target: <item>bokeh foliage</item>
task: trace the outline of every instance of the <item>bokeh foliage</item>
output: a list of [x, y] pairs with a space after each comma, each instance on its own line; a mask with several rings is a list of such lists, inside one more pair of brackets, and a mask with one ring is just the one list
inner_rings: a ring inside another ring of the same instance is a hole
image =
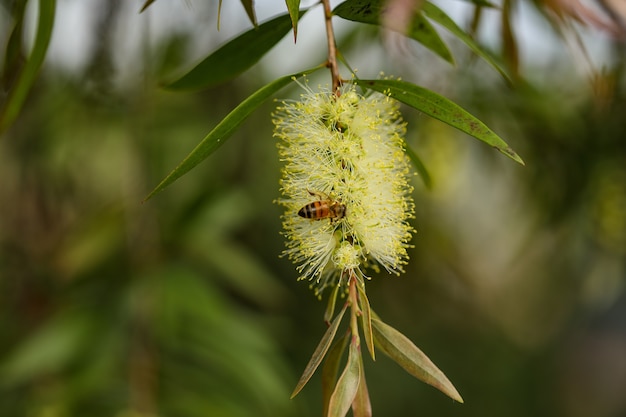
[[[216, 123], [252, 91], [271, 80], [262, 63], [231, 83], [196, 94], [175, 94], [158, 90], [156, 77], [119, 89], [108, 88], [113, 72], [71, 74], [45, 66], [17, 121], [0, 140], [0, 416], [248, 416], [319, 416], [319, 375], [294, 401], [287, 398], [325, 326], [321, 321], [324, 305], [313, 298], [287, 261], [276, 257], [282, 249], [278, 208], [271, 203], [277, 195], [278, 163], [269, 118], [272, 102], [261, 106], [223, 148], [175, 185], [143, 205], [142, 199]], [[482, 71], [466, 71], [452, 79], [459, 103], [481, 117], [521, 153], [528, 166], [520, 168], [481, 144], [465, 141], [453, 130], [408, 110], [409, 140], [429, 169], [433, 182], [432, 191], [416, 181], [416, 233], [408, 272], [399, 278], [376, 277], [367, 285], [372, 306], [412, 339], [448, 374], [467, 402], [461, 406], [413, 379], [381, 354], [375, 367], [366, 358], [369, 391], [378, 414], [389, 416], [427, 414], [465, 416], [618, 416], [626, 413], [626, 327], [626, 163], [623, 56], [615, 52], [613, 64], [602, 77], [607, 94], [598, 99], [585, 80], [564, 69], [558, 83], [539, 72], [527, 74], [538, 85], [511, 89], [486, 79]], [[364, 47], [355, 40], [354, 54]]]

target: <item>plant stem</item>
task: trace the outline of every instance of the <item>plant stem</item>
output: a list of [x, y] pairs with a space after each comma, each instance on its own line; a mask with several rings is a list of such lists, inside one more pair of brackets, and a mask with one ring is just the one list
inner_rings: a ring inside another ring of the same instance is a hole
[[357, 290], [356, 285], [358, 285], [356, 277], [351, 273], [349, 284], [349, 301], [351, 305], [351, 320], [350, 325], [352, 336], [352, 343], [358, 347], [360, 345], [360, 341], [358, 329], [358, 324], [357, 317], [361, 314], [358, 304]]
[[332, 24], [332, 16], [330, 4], [330, 0], [321, 0], [324, 10], [326, 28], [328, 43], [328, 58], [327, 65], [331, 72], [333, 91], [338, 97], [340, 95], [339, 88], [342, 83], [338, 68], [337, 59], [337, 52]]

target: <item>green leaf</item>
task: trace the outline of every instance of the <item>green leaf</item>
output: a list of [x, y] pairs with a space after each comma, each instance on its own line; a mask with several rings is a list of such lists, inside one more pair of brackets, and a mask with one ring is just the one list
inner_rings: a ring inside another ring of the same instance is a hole
[[25, 0], [20, 2], [14, 2], [11, 12], [12, 16], [13, 26], [8, 37], [4, 55], [3, 67], [0, 71], [0, 90], [8, 91], [10, 85], [20, 71], [22, 64], [23, 37], [24, 27], [24, 18], [27, 1]]
[[36, 78], [45, 58], [51, 36], [54, 23], [56, 6], [56, 0], [39, 0], [39, 12], [36, 36], [31, 54], [21, 71], [14, 86], [9, 93], [4, 107], [0, 109], [0, 134], [6, 130], [16, 119]]
[[328, 414], [329, 417], [344, 417], [348, 412], [357, 394], [361, 375], [360, 356], [359, 349], [356, 343], [351, 343], [348, 356], [348, 360], [345, 368], [337, 383], [334, 391], [330, 398]]
[[364, 335], [367, 347], [373, 360], [375, 360], [375, 354], [371, 321], [372, 318], [370, 305], [365, 290], [363, 283], [357, 282], [356, 287], [357, 285], [359, 297], [359, 306], [361, 310], [361, 320], [363, 328]]
[[335, 285], [329, 297], [327, 307], [324, 314], [324, 321], [329, 324], [331, 320], [334, 315], [335, 308], [338, 292], [339, 294], [340, 287], [339, 285]]
[[218, 32], [220, 30], [221, 20], [221, 15], [223, 0], [219, 0], [218, 4], [217, 23], [217, 28]]
[[437, 368], [429, 358], [404, 335], [392, 327], [384, 323], [376, 318], [372, 318], [374, 337], [378, 347], [381, 350], [410, 374], [424, 382], [436, 388], [454, 400], [463, 403], [463, 400], [455, 388], [442, 371]]
[[191, 70], [176, 81], [169, 83], [165, 88], [175, 90], [190, 90], [201, 89], [216, 85], [232, 79], [249, 68], [256, 63], [277, 43], [288, 33], [292, 26], [291, 19], [288, 14], [283, 14], [257, 27], [246, 32], [227, 43], [207, 57]]
[[146, 0], [146, 1], [142, 7], [141, 6], [140, 13], [141, 13], [147, 9], [155, 0]]
[[432, 180], [427, 169], [419, 157], [408, 144], [405, 147], [406, 152], [417, 172], [424, 184], [428, 189], [432, 189]]
[[512, 25], [513, 15], [513, 8], [514, 6], [511, 0], [505, 0], [502, 5], [501, 22], [501, 30], [502, 52], [509, 69], [511, 70], [515, 79], [520, 79], [519, 66], [519, 59], [520, 61], [518, 43], [515, 37]]
[[[387, 27], [387, 28], [401, 33], [419, 42], [449, 63], [454, 64], [454, 60], [448, 48], [432, 25], [427, 21], [417, 8], [408, 27]], [[385, 5], [383, 1], [379, 0], [349, 0], [340, 4], [333, 10], [333, 14], [345, 19], [358, 22], [378, 25], [382, 25], [385, 9]]]
[[474, 4], [475, 6], [489, 8], [497, 9], [500, 7], [495, 4], [489, 1], [485, 0], [464, 0], [466, 1]]
[[327, 416], [330, 399], [335, 387], [336, 377], [338, 372], [341, 359], [350, 338], [350, 333], [346, 332], [343, 336], [334, 343], [326, 355], [326, 359], [322, 368], [322, 373], [321, 377], [322, 383], [322, 394], [324, 407], [323, 416]]
[[376, 25], [381, 25], [381, 16], [384, 5], [380, 0], [347, 0], [338, 5], [332, 12], [332, 14], [348, 20]]
[[259, 89], [241, 103], [222, 120], [187, 156], [167, 177], [163, 179], [151, 193], [146, 197], [144, 201], [149, 199], [156, 194], [161, 191], [196, 166], [210, 155], [224, 143], [251, 114], [255, 110], [266, 100], [275, 93], [295, 79], [313, 72], [324, 67], [318, 67], [297, 74], [289, 75], [282, 77]]
[[258, 27], [258, 24], [255, 12], [254, 5], [254, 0], [241, 0], [241, 2], [252, 24], [256, 27]]
[[299, 10], [300, 4], [300, 0], [285, 0], [292, 23], [294, 34], [294, 44], [297, 39], [297, 32], [299, 16], [300, 15]]
[[386, 94], [424, 113], [464, 132], [475, 138], [492, 146], [515, 161], [523, 165], [523, 161], [507, 143], [478, 119], [453, 102], [442, 96], [429, 90], [408, 82], [400, 80], [363, 80], [355, 79], [354, 82], [360, 86]]
[[463, 42], [475, 53], [482, 58], [501, 74], [509, 83], [511, 80], [509, 76], [503, 68], [495, 61], [493, 57], [482, 48], [442, 10], [430, 2], [427, 1], [422, 4], [422, 10], [426, 15], [426, 16], [444, 27], [448, 30]]
[[21, 384], [29, 380], [62, 370], [72, 362], [89, 339], [89, 330], [93, 323], [83, 314], [73, 311], [51, 319], [29, 336], [12, 354], [8, 355], [0, 366], [1, 379], [0, 384], [6, 386]]
[[437, 32], [424, 16], [420, 13], [417, 13], [414, 17], [405, 35], [416, 40], [449, 63], [453, 65], [456, 63], [450, 51]]
[[371, 403], [367, 386], [364, 370], [363, 362], [361, 356], [359, 355], [360, 376], [359, 387], [352, 405], [353, 417], [372, 417], [372, 412]]
[[347, 308], [347, 303], [334, 320], [331, 325], [327, 330], [321, 340], [313, 354], [294, 390], [290, 398], [294, 398], [306, 384], [309, 380], [323, 359], [333, 340], [342, 318]]

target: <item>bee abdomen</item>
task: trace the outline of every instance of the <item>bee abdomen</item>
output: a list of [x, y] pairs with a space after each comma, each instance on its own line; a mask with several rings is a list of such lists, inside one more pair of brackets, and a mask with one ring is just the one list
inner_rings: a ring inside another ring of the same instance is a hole
[[305, 218], [310, 219], [317, 219], [323, 217], [324, 211], [324, 206], [320, 201], [316, 201], [306, 205], [299, 210], [298, 215]]

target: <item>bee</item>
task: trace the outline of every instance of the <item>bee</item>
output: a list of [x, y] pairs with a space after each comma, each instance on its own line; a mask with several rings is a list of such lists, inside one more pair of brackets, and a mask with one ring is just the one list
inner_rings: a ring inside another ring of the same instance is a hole
[[320, 199], [307, 204], [298, 211], [299, 216], [313, 220], [331, 219], [332, 220], [344, 218], [346, 211], [346, 206], [340, 202], [332, 200], [327, 196], [321, 193], [312, 192], [307, 190], [309, 194], [318, 196]]

